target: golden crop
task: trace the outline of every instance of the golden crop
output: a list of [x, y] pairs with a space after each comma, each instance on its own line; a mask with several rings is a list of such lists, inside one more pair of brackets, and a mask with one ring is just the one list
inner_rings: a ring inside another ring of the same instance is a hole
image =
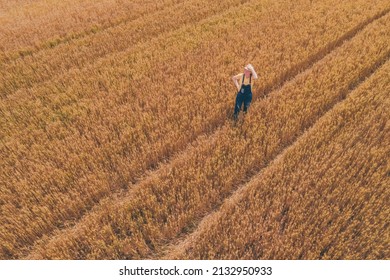
[[[24, 29], [26, 41], [10, 46], [0, 67], [0, 183], [0, 258], [146, 258], [163, 256], [167, 248], [195, 229], [202, 218], [222, 204], [225, 199], [268, 164], [326, 112], [389, 57], [389, 5], [387, 1], [326, 1], [237, 1], [192, 0], [188, 1], [167, 1], [153, 9], [153, 2], [133, 4], [142, 12], [108, 21], [102, 16], [99, 29], [89, 33], [90, 26], [81, 19], [91, 17], [89, 9], [81, 17], [80, 26], [69, 21], [58, 27], [55, 23], [42, 33], [38, 43], [28, 40], [39, 29], [37, 25]], [[235, 89], [230, 79], [248, 61], [257, 66], [260, 78], [255, 85], [255, 99], [249, 115], [235, 127], [229, 120], [233, 104]], [[51, 37], [65, 31], [80, 35], [65, 35], [51, 48], [45, 45]], [[101, 5], [114, 5], [112, 1], [106, 0]], [[64, 8], [64, 16], [73, 13]], [[53, 24], [53, 17], [44, 19]], [[28, 53], [19, 54], [28, 46]]]
[[[115, 25], [90, 36], [83, 36], [79, 38], [75, 38], [71, 43], [63, 43], [53, 48], [42, 51], [37, 51], [31, 55], [7, 64], [0, 68], [2, 76], [3, 84], [2, 92], [7, 95], [12, 94], [21, 88], [40, 82], [59, 77], [71, 69], [78, 69], [89, 66], [93, 69], [97, 68], [96, 62], [98, 60], [125, 50], [125, 54], [119, 54], [122, 65], [126, 55], [139, 51], [143, 51], [146, 44], [150, 44], [150, 40], [156, 37], [162, 38], [172, 32], [177, 32], [179, 28], [190, 26], [198, 22], [216, 14], [221, 13], [239, 3], [245, 3], [249, 1], [236, 0], [224, 1], [223, 3], [207, 0], [192, 1], [185, 1], [174, 6], [165, 5], [164, 9], [154, 11], [136, 19], [132, 20], [125, 24]], [[74, 73], [65, 80], [75, 79]], [[103, 63], [110, 68], [114, 65], [106, 65], [108, 58], [106, 58]], [[59, 83], [63, 84], [68, 82], [61, 80]], [[172, 17], [172, 10], [176, 11]], [[160, 22], [165, 24], [156, 24], [156, 22]], [[147, 8], [146, 4], [142, 7]], [[114, 60], [118, 60], [117, 56]]]
[[66, 43], [72, 40], [94, 34], [102, 30], [109, 29], [136, 19], [142, 16], [173, 6], [178, 3], [183, 2], [183, 0], [163, 0], [159, 1], [143, 0], [122, 1], [108, 0], [73, 0], [51, 1], [38, 0], [33, 2], [24, 0], [20, 1], [16, 4], [6, 0], [0, 2], [0, 9], [2, 13], [0, 21], [0, 61], [24, 57], [41, 50], [55, 47], [59, 44]]
[[172, 248], [166, 257], [182, 259], [376, 259], [388, 259], [390, 253], [388, 224], [390, 212], [388, 205], [390, 189], [388, 157], [390, 153], [389, 99], [390, 81], [388, 74], [390, 70], [390, 60], [355, 90], [343, 101], [321, 118], [317, 123], [244, 187], [242, 191], [226, 201], [219, 211], [206, 218], [195, 232], [178, 246]]

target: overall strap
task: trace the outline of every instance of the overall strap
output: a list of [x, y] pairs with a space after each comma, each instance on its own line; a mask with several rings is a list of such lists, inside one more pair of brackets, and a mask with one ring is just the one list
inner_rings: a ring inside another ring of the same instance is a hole
[[[245, 74], [243, 74], [242, 83], [243, 84], [245, 78]], [[251, 80], [252, 74], [250, 74], [249, 83], [250, 84], [251, 84]]]

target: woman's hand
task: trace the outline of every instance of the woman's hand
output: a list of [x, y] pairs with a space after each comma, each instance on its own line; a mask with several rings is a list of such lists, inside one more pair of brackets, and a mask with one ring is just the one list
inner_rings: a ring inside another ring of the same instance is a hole
[[258, 79], [258, 76], [254, 69], [254, 67], [250, 64], [248, 64], [247, 67], [248, 70], [250, 70], [254, 79]]
[[254, 79], [258, 79], [258, 76], [254, 69], [253, 68], [252, 73]]

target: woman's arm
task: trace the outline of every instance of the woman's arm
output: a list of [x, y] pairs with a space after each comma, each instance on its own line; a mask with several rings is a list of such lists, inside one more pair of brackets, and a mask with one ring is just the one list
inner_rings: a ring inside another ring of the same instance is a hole
[[258, 79], [258, 76], [253, 67], [254, 66], [250, 66], [248, 67], [251, 72], [254, 79]]
[[258, 79], [258, 76], [254, 69], [251, 70], [251, 71], [254, 79]]
[[241, 79], [243, 74], [240, 73], [240, 74], [233, 76], [232, 79], [238, 90], [240, 90], [240, 86], [238, 82], [238, 80], [239, 80]]

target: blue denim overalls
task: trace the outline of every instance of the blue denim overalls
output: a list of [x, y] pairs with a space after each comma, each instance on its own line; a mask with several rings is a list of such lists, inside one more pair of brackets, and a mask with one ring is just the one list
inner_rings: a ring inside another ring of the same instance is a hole
[[242, 103], [244, 103], [244, 107], [243, 111], [246, 113], [249, 107], [252, 100], [251, 80], [251, 78], [252, 74], [250, 74], [249, 82], [248, 86], [243, 84], [245, 78], [245, 74], [243, 74], [243, 77], [241, 86], [240, 90], [237, 94], [236, 99], [234, 111], [234, 118], [237, 119], [237, 118], [242, 106]]

